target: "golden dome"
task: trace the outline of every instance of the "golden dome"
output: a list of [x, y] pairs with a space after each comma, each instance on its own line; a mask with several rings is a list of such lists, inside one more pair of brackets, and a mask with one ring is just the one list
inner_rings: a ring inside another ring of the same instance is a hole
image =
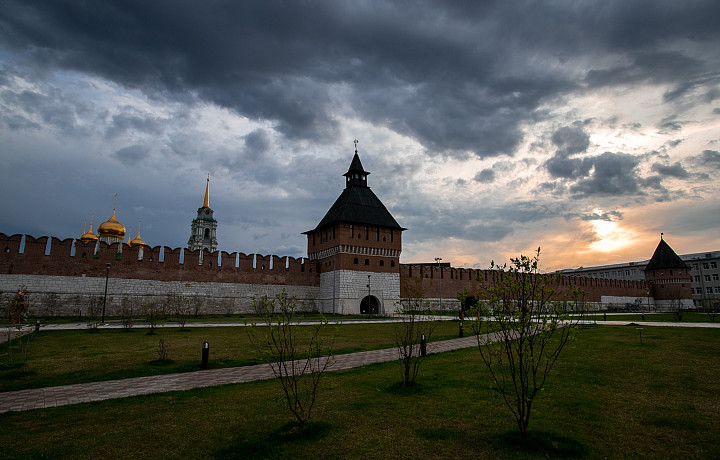
[[113, 209], [113, 213], [111, 217], [106, 221], [100, 224], [98, 228], [98, 233], [100, 237], [107, 237], [124, 238], [126, 231], [125, 227], [116, 220], [115, 213], [115, 209]]
[[132, 248], [132, 246], [141, 245], [146, 245], [146, 243], [144, 241], [140, 236], [140, 232], [138, 230], [138, 233], [136, 237], [133, 240], [129, 241], [129, 244]]
[[84, 242], [96, 241], [98, 240], [98, 236], [93, 233], [92, 228], [92, 223], [89, 229], [89, 230], [81, 235], [80, 240]]

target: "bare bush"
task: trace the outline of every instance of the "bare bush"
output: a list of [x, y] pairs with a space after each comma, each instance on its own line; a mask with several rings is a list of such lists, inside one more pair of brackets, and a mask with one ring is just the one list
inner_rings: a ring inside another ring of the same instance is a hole
[[159, 338], [157, 351], [158, 355], [158, 361], [161, 363], [167, 363], [171, 361], [169, 357], [170, 348], [171, 348], [170, 344], [162, 338]]
[[121, 322], [125, 331], [129, 331], [133, 327], [135, 320], [136, 315], [139, 313], [138, 302], [137, 297], [133, 296], [124, 296], [121, 302], [120, 309], [120, 316]]
[[155, 301], [151, 301], [149, 302], [143, 303], [141, 308], [143, 316], [149, 328], [148, 335], [153, 335], [159, 323], [162, 316], [164, 316], [164, 312], [162, 306], [159, 302]]
[[253, 307], [257, 315], [262, 318], [262, 322], [249, 324], [246, 328], [250, 340], [259, 351], [263, 359], [270, 365], [275, 376], [282, 388], [288, 408], [296, 418], [301, 428], [310, 418], [316, 399], [321, 377], [332, 361], [332, 352], [336, 331], [328, 337], [324, 332], [329, 323], [324, 318], [310, 325], [300, 325], [302, 317], [297, 313], [295, 299], [288, 298], [284, 289], [272, 298], [265, 295], [260, 300], [253, 298]]
[[85, 307], [88, 331], [92, 333], [97, 332], [98, 328], [101, 323], [101, 319], [103, 300], [101, 296], [90, 295], [85, 297], [84, 302]]
[[165, 310], [169, 312], [173, 315], [174, 319], [178, 322], [180, 329], [184, 329], [191, 313], [191, 308], [190, 301], [182, 295], [171, 293], [167, 294], [165, 302]]
[[420, 344], [422, 337], [428, 342], [437, 324], [430, 315], [432, 313], [429, 302], [425, 300], [421, 285], [421, 280], [417, 278], [414, 288], [409, 288], [407, 299], [399, 303], [396, 309], [399, 321], [394, 324], [394, 339], [403, 368], [403, 386], [408, 387], [414, 385], [422, 361], [424, 357], [420, 349]]

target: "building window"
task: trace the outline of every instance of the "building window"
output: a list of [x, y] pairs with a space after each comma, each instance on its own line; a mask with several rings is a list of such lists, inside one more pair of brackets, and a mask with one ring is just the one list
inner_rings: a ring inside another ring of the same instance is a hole
[[350, 225], [350, 231], [349, 235], [351, 239], [352, 237], [353, 239], [354, 235], [353, 233], [354, 229], [353, 225]]
[[712, 278], [715, 281], [719, 281], [720, 279], [720, 275], [718, 274], [714, 274], [713, 273]]
[[711, 267], [711, 268], [715, 269], [717, 268], [717, 264], [716, 262], [712, 262], [710, 263]]
[[384, 266], [384, 262], [382, 259], [379, 263], [379, 264], [381, 267]]
[[694, 276], [694, 280], [695, 282], [699, 282], [700, 280], [700, 276]]
[[625, 270], [626, 277], [627, 276], [631, 275], [630, 274], [630, 270]]
[[393, 231], [391, 228], [390, 233], [390, 241], [392, 244], [393, 240]]
[[368, 266], [369, 264], [369, 259], [365, 259], [364, 265]]
[[376, 241], [380, 241], [380, 230], [378, 226], [376, 229]]
[[[393, 261], [391, 261], [391, 267], [395, 267], [395, 262]], [[718, 289], [720, 293], [720, 288], [718, 288]]]
[[703, 263], [703, 269], [709, 269], [709, 263]]
[[354, 264], [358, 264], [359, 262], [358, 258], [354, 258]]
[[369, 227], [366, 226], [365, 229], [365, 239], [368, 240], [369, 238]]
[[704, 276], [705, 280], [706, 281], [711, 281], [711, 279], [710, 275], [706, 275]]
[[715, 287], [715, 292], [716, 294], [720, 294], [720, 287]]
[[692, 270], [696, 270], [698, 269], [698, 265], [696, 264], [692, 264]]
[[708, 287], [707, 286], [706, 291], [708, 294], [712, 294], [713, 293], [713, 289], [712, 287]]

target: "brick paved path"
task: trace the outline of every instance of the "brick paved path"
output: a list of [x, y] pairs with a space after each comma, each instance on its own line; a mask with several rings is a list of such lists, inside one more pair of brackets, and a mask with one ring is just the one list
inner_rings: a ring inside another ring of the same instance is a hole
[[[268, 364], [153, 376], [42, 388], [0, 393], [0, 413], [11, 411], [19, 411], [67, 405], [147, 394], [182, 390], [234, 383], [240, 383], [273, 378], [272, 370]], [[398, 352], [396, 348], [390, 348], [335, 356], [329, 368], [330, 371], [344, 370], [376, 363], [398, 360]], [[437, 353], [476, 346], [477, 340], [475, 335], [469, 337], [429, 343], [427, 347], [428, 354]]]

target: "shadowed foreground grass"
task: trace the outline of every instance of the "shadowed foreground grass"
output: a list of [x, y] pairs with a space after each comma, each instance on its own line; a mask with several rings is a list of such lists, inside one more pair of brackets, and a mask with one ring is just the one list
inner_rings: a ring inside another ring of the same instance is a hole
[[720, 331], [708, 329], [644, 328], [642, 346], [635, 327], [591, 327], [582, 330], [577, 341], [569, 345], [559, 360], [547, 386], [534, 405], [530, 439], [519, 439], [514, 423], [491, 384], [475, 350], [471, 349], [430, 356], [421, 368], [417, 386], [406, 390], [398, 385], [401, 370], [399, 363], [385, 363], [343, 372], [329, 373], [323, 381], [319, 403], [312, 422], [298, 431], [283, 404], [280, 388], [274, 380], [0, 415], [0, 444], [5, 458], [63, 457], [68, 458], [399, 458], [539, 458], [556, 457], [579, 458], [713, 458], [720, 450]]

